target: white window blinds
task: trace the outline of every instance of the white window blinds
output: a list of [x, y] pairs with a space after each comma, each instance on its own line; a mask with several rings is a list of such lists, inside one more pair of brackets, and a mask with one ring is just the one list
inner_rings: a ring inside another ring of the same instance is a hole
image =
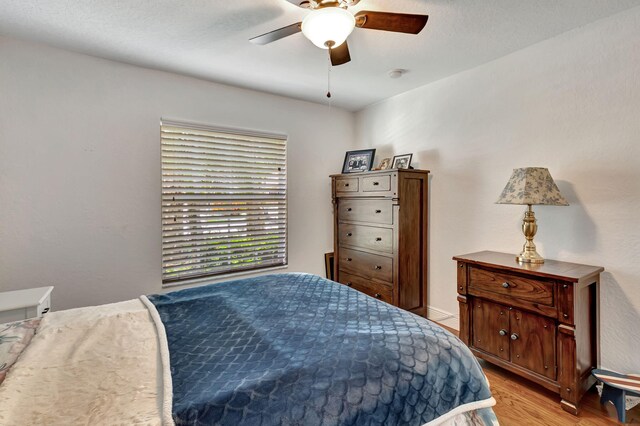
[[222, 129], [163, 120], [161, 124], [162, 178], [162, 271], [163, 283], [168, 284], [190, 279], [239, 271], [253, 270], [287, 264], [286, 137]]

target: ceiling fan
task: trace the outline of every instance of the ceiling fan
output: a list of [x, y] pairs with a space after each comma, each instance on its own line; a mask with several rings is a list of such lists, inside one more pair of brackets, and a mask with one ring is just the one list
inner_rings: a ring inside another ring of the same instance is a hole
[[250, 39], [253, 43], [262, 45], [267, 44], [291, 35], [301, 32], [315, 45], [324, 49], [328, 49], [332, 66], [345, 64], [351, 60], [346, 40], [355, 27], [361, 28], [413, 34], [418, 34], [427, 23], [428, 15], [408, 14], [372, 11], [360, 11], [354, 15], [348, 11], [348, 7], [356, 5], [361, 0], [286, 0], [291, 3], [311, 11], [302, 21], [264, 34]]

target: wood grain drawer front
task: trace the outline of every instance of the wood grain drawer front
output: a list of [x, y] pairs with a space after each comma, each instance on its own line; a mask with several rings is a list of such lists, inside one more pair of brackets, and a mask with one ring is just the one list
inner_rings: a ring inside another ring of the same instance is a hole
[[525, 302], [529, 302], [533, 304], [540, 304], [548, 306], [554, 306], [553, 285], [551, 282], [547, 282], [505, 273], [500, 273], [473, 267], [469, 267], [469, 293], [481, 295], [485, 291], [510, 297]]
[[356, 221], [386, 224], [393, 224], [393, 206], [391, 200], [363, 200], [346, 199], [340, 201], [339, 208], [339, 215], [338, 217], [340, 221]]
[[475, 299], [472, 303], [472, 327], [471, 346], [479, 349], [508, 361], [510, 357], [509, 309], [505, 306], [479, 299]]
[[338, 226], [339, 235], [338, 240], [341, 245], [346, 245], [373, 250], [389, 253], [393, 253], [393, 230], [389, 228], [383, 228], [371, 226], [340, 223]]
[[373, 297], [391, 304], [393, 304], [393, 293], [391, 285], [375, 282], [358, 276], [343, 272], [341, 272], [339, 278], [339, 282]]
[[362, 277], [370, 279], [376, 279], [382, 281], [391, 283], [393, 280], [393, 259], [388, 257], [367, 253], [349, 249], [340, 248], [339, 270]]
[[515, 364], [554, 380], [556, 379], [556, 329], [555, 322], [551, 319], [541, 316], [517, 310], [512, 310], [510, 318], [511, 362]]
[[335, 183], [336, 181], [336, 192], [358, 192], [359, 188], [359, 178], [355, 177], [351, 178], [336, 178]]
[[391, 191], [391, 174], [385, 175], [365, 177], [362, 178], [362, 192], [374, 192]]

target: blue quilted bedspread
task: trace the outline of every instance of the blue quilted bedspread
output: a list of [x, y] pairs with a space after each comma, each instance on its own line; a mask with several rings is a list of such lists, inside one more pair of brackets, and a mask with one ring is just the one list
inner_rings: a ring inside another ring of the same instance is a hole
[[422, 425], [461, 405], [490, 398], [490, 392], [478, 363], [464, 344], [453, 335], [431, 322], [334, 282], [309, 274], [278, 274], [210, 285], [149, 297], [159, 312], [167, 333], [173, 386], [173, 416], [177, 425]]

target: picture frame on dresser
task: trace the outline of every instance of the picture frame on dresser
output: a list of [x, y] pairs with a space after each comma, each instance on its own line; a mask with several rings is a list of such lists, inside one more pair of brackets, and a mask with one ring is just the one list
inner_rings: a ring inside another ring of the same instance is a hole
[[397, 155], [393, 157], [391, 168], [394, 169], [410, 169], [411, 167], [412, 155], [414, 154], [410, 153], [409, 154]]
[[376, 149], [365, 149], [363, 150], [350, 151], [346, 152], [342, 170], [343, 174], [364, 172], [371, 170], [375, 156]]

